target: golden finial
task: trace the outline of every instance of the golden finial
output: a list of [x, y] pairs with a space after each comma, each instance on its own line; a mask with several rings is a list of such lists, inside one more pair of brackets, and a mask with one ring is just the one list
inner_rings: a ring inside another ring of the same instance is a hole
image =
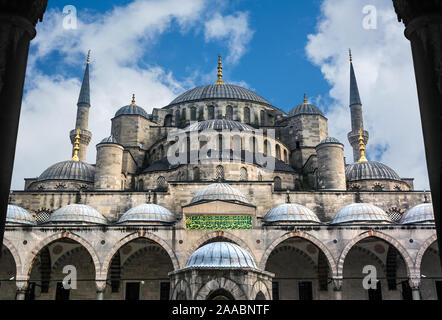
[[350, 62], [352, 62], [352, 53], [350, 48], [349, 50], [349, 54]]
[[135, 98], [135, 94], [133, 94], [132, 99], [131, 106], [135, 106], [136, 105]]
[[91, 63], [90, 62], [90, 58], [91, 50], [89, 50], [88, 53], [87, 60], [87, 64]]
[[77, 134], [75, 138], [74, 149], [73, 147], [74, 153], [74, 157], [73, 155], [72, 161], [76, 161], [76, 162], [80, 161], [79, 157], [78, 156], [78, 151], [81, 149], [79, 148], [80, 142], [80, 129], [77, 129]]
[[360, 162], [368, 162], [367, 158], [366, 157], [366, 150], [363, 136], [362, 135], [363, 132], [361, 128], [359, 131], [359, 142], [361, 155], [359, 161]]
[[307, 100], [305, 92], [304, 94], [304, 100], [303, 104], [307, 104]]
[[222, 62], [221, 55], [218, 55], [218, 65], [217, 70], [218, 68], [218, 75], [217, 73], [218, 79], [218, 81], [214, 84], [216, 85], [225, 84], [223, 80], [222, 79], [223, 76], [222, 71], [223, 67], [222, 66]]

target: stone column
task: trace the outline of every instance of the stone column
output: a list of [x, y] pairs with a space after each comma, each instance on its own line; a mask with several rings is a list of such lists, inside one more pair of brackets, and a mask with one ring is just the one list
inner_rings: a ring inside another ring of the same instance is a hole
[[343, 279], [341, 278], [334, 278], [332, 279], [333, 285], [334, 300], [343, 300], [343, 296], [342, 289]]
[[26, 294], [28, 287], [29, 284], [27, 280], [21, 280], [17, 279], [16, 282], [16, 288], [17, 286], [16, 295], [16, 300], [25, 300]]
[[21, 107], [25, 75], [27, 64], [28, 54], [30, 42], [36, 35], [35, 26], [38, 21], [41, 20], [46, 9], [47, 4], [47, 0], [16, 0], [12, 1], [8, 0], [0, 0], [0, 104], [2, 111], [0, 114], [0, 144], [3, 150], [0, 162], [0, 243], [4, 242], [3, 241], [4, 226], [8, 202], [16, 145], [19, 119]]
[[104, 300], [104, 294], [106, 286], [106, 281], [104, 280], [97, 280], [96, 283], [96, 300]]
[[414, 278], [414, 277], [409, 279], [409, 284], [412, 291], [412, 299], [415, 300], [421, 300], [420, 293], [420, 285], [421, 279], [419, 278]]
[[[429, 179], [432, 196], [435, 220], [437, 228], [439, 249], [442, 250], [442, 234], [441, 229], [442, 223], [440, 211], [441, 207], [440, 196], [440, 190], [442, 161], [441, 157], [442, 149], [442, 131], [441, 111], [442, 89], [442, 0], [392, 0], [399, 20], [406, 25], [405, 37], [410, 40], [414, 64], [423, 132]], [[440, 256], [441, 261], [442, 265], [442, 256]]]

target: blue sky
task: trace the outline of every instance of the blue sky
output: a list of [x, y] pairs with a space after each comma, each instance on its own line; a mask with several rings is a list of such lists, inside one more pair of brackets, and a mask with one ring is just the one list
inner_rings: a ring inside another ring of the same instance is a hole
[[[95, 163], [95, 145], [110, 133], [110, 119], [121, 106], [129, 104], [132, 93], [136, 93], [137, 103], [148, 111], [165, 106], [179, 94], [196, 86], [216, 82], [217, 55], [222, 53], [224, 61], [224, 80], [253, 90], [287, 113], [295, 105], [302, 103], [303, 93], [327, 114], [329, 133], [344, 143], [347, 162], [352, 162], [352, 152], [346, 136], [350, 129], [348, 48], [352, 48], [355, 69], [363, 105], [364, 125], [371, 135], [367, 148], [369, 160], [380, 161], [395, 169], [401, 177], [414, 177], [417, 189], [429, 188], [410, 45], [403, 35], [404, 27], [398, 22], [390, 0], [315, 0], [311, 1], [229, 0], [176, 0], [50, 1], [43, 23], [37, 26], [38, 34], [31, 45], [14, 169], [12, 189], [23, 189], [23, 178], [35, 177], [52, 164], [69, 159], [72, 147], [68, 136], [75, 123], [76, 105], [88, 49], [92, 50], [91, 75], [92, 106], [88, 125], [94, 136], [88, 148], [87, 162]], [[73, 30], [63, 29], [63, 7], [73, 4], [77, 8], [78, 26]], [[376, 21], [373, 28], [364, 27], [369, 8], [371, 21]]]

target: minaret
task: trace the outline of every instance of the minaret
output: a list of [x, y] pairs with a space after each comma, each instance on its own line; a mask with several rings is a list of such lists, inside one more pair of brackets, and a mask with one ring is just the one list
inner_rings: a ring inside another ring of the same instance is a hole
[[[71, 142], [74, 146], [76, 139], [77, 133], [77, 129], [81, 130], [79, 134], [80, 137], [79, 144], [80, 142], [78, 154], [79, 161], [85, 162], [86, 158], [86, 149], [92, 137], [92, 133], [88, 129], [88, 122], [90, 103], [90, 96], [89, 73], [90, 55], [90, 51], [88, 52], [87, 63], [79, 97], [77, 104], [77, 112], [75, 129], [70, 132], [70, 136]], [[74, 152], [72, 155], [74, 156]]]
[[359, 131], [362, 130], [362, 136], [364, 140], [364, 145], [366, 145], [368, 141], [369, 136], [368, 132], [364, 130], [362, 110], [362, 106], [355, 74], [352, 59], [351, 49], [349, 52], [350, 58], [350, 101], [351, 121], [352, 131], [348, 133], [348, 139], [353, 149], [354, 162], [358, 162], [361, 154], [360, 151]]

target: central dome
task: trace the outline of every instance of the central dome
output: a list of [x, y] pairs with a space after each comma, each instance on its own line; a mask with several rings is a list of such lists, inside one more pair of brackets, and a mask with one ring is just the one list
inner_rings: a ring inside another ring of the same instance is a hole
[[389, 167], [381, 163], [373, 161], [366, 162], [359, 162], [348, 165], [345, 169], [345, 172], [347, 181], [370, 180], [390, 180], [401, 181], [401, 179], [395, 171]]
[[57, 163], [53, 165], [47, 169], [38, 177], [37, 181], [56, 180], [74, 180], [90, 182], [94, 182], [95, 166], [79, 161], [74, 161], [70, 160]]
[[225, 84], [212, 84], [194, 88], [184, 93], [179, 96], [169, 104], [169, 106], [187, 102], [191, 102], [212, 99], [227, 99], [253, 102], [267, 105], [272, 106], [269, 102], [257, 94], [249, 90], [235, 85]]

